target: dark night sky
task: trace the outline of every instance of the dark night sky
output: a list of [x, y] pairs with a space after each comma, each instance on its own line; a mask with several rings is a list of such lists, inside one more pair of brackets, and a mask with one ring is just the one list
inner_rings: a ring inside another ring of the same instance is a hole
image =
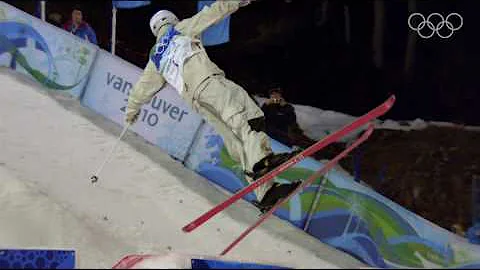
[[[282, 85], [290, 102], [334, 110], [356, 115], [362, 114], [385, 99], [391, 93], [396, 93], [398, 102], [387, 117], [399, 120], [421, 118], [428, 120], [447, 121], [480, 126], [480, 114], [477, 105], [479, 95], [478, 76], [479, 48], [478, 35], [480, 2], [475, 0], [416, 0], [417, 11], [426, 15], [435, 12], [445, 15], [457, 11], [463, 18], [463, 27], [448, 39], [432, 38], [427, 40], [419, 38], [415, 39], [414, 62], [410, 79], [404, 73], [405, 54], [409, 32], [407, 20], [409, 14], [407, 0], [385, 1], [385, 19], [383, 45], [383, 68], [376, 68], [373, 63], [372, 45], [374, 20], [373, 1], [352, 1], [330, 0], [326, 24], [315, 26], [321, 18], [320, 8], [324, 0], [292, 0], [290, 4], [280, 0], [260, 0], [234, 14], [231, 20], [231, 42], [216, 47], [207, 47], [210, 57], [227, 73], [227, 77], [244, 87], [251, 93], [264, 93], [270, 85]], [[118, 10], [118, 36], [120, 43], [117, 48], [118, 55], [140, 67], [145, 66], [147, 54], [154, 40], [149, 30], [148, 23], [151, 15], [159, 9], [171, 9], [180, 19], [196, 13], [196, 0], [153, 0], [152, 5], [132, 10]], [[96, 31], [102, 48], [109, 50], [111, 7], [110, 1], [80, 1], [85, 9], [84, 16]], [[73, 1], [47, 1], [47, 12], [58, 12], [68, 18]], [[350, 14], [351, 42], [345, 42], [344, 4], [348, 6]], [[33, 1], [6, 1], [31, 13], [35, 10]]]

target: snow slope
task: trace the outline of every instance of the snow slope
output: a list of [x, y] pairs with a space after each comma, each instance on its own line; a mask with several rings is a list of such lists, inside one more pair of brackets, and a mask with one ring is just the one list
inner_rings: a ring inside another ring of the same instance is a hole
[[[77, 268], [109, 268], [125, 254], [160, 254], [171, 251], [187, 254], [215, 256], [258, 217], [258, 211], [243, 200], [190, 235], [181, 232], [180, 228], [203, 211], [226, 198], [226, 194], [215, 188], [207, 181], [171, 158], [133, 133], [129, 133], [121, 143], [115, 155], [100, 176], [99, 183], [91, 185], [89, 178], [103, 159], [121, 130], [119, 126], [84, 108], [64, 94], [48, 92], [22, 76], [6, 69], [0, 69], [0, 206], [0, 248], [74, 248], [77, 252]], [[312, 237], [276, 218], [272, 218], [246, 239], [226, 258], [280, 264], [296, 268], [366, 267], [355, 259], [320, 242]]]

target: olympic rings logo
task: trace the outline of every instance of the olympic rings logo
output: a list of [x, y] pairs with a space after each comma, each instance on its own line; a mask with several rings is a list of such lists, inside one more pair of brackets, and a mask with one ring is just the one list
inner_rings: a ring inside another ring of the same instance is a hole
[[[463, 25], [463, 18], [457, 13], [450, 13], [445, 19], [440, 13], [433, 13], [429, 15], [426, 19], [421, 13], [412, 13], [408, 19], [408, 25], [412, 30], [417, 32], [420, 37], [426, 39], [431, 38], [435, 33], [441, 38], [445, 39], [451, 37], [455, 31], [460, 29]], [[453, 24], [449, 19], [454, 16], [460, 20], [460, 24], [455, 28]], [[412, 21], [415, 16], [421, 17], [422, 21], [418, 25], [414, 26]], [[433, 16], [440, 18], [440, 21], [435, 26], [431, 19]], [[426, 35], [420, 31], [426, 27], [430, 30], [427, 31], [432, 33]], [[441, 34], [439, 30], [444, 29], [444, 25], [448, 30], [448, 34]]]

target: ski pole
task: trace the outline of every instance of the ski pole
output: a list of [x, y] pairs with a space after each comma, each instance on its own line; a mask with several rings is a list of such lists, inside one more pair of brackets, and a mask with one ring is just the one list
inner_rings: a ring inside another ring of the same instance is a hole
[[92, 184], [97, 182], [98, 181], [98, 177], [100, 173], [103, 169], [104, 167], [113, 155], [114, 151], [124, 135], [130, 126], [130, 124], [127, 124], [124, 128], [120, 135], [113, 146], [112, 147], [109, 154], [107, 155], [105, 159], [101, 165], [97, 170], [95, 174], [92, 175], [90, 179]]
[[309, 226], [314, 212], [318, 203], [321, 193], [323, 189], [323, 185], [324, 185], [329, 173], [327, 171], [326, 175], [323, 176], [317, 191], [316, 194], [316, 195], [310, 210], [308, 214], [306, 222], [304, 226], [304, 231], [307, 231]]

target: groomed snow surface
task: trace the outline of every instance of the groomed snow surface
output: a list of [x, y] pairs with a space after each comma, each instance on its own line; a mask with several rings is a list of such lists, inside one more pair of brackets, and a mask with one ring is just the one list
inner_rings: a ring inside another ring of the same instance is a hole
[[[115, 155], [100, 176], [99, 183], [92, 185], [89, 178], [103, 160], [120, 132], [121, 127], [81, 106], [79, 102], [62, 93], [48, 91], [21, 75], [7, 69], [0, 70], [0, 248], [24, 248], [75, 249], [78, 268], [110, 268], [126, 254], [161, 254], [169, 252], [215, 256], [223, 250], [229, 243], [258, 218], [258, 210], [242, 200], [191, 234], [184, 234], [180, 228], [201, 213], [227, 198], [227, 194], [214, 187], [205, 179], [196, 174], [135, 134], [129, 133], [120, 144]], [[348, 255], [323, 244], [314, 238], [276, 218], [271, 218], [262, 227], [255, 231], [224, 259], [228, 259], [277, 264], [297, 268], [357, 268], [366, 266]]]

